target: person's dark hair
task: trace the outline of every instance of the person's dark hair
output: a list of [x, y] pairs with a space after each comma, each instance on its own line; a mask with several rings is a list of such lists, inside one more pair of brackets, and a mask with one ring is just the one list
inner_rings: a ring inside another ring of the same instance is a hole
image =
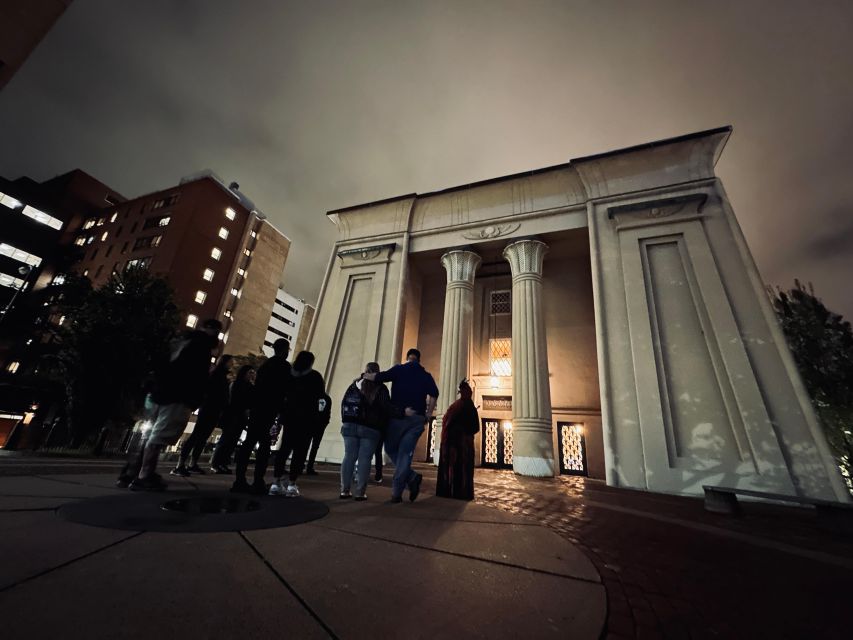
[[211, 318], [206, 320], [202, 324], [202, 329], [210, 329], [214, 330], [218, 335], [222, 330], [222, 324], [219, 320]]
[[417, 358], [418, 362], [420, 362], [421, 356], [421, 354], [419, 350], [415, 348], [410, 348], [407, 352], [406, 357], [408, 360], [409, 356], [413, 355]]
[[[362, 379], [361, 391], [368, 401], [369, 405], [373, 403], [380, 387], [382, 383], [366, 379]], [[380, 372], [380, 368], [377, 362], [368, 362], [365, 368], [365, 372], [375, 374]]]
[[290, 344], [288, 340], [284, 338], [279, 338], [272, 345], [275, 356], [281, 356], [285, 357], [289, 354], [290, 348]]
[[306, 371], [311, 368], [314, 362], [315, 358], [314, 354], [308, 351], [301, 351], [294, 360], [292, 370], [299, 372]]
[[220, 356], [220, 357], [214, 369], [214, 373], [228, 372], [230, 368], [233, 356], [229, 354], [224, 354]]
[[250, 372], [255, 370], [253, 366], [248, 364], [244, 365], [239, 369], [234, 382], [239, 383], [246, 382], [247, 377]]

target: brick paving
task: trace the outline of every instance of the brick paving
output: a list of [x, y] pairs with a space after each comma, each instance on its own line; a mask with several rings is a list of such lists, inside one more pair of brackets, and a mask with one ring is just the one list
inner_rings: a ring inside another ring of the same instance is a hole
[[657, 495], [608, 487], [600, 482], [579, 478], [533, 479], [516, 476], [512, 472], [476, 470], [476, 502], [537, 519], [580, 547], [594, 563], [607, 588], [608, 614], [605, 638], [850, 638], [853, 588], [853, 540], [817, 529], [810, 510], [763, 504], [747, 504], [745, 517], [735, 518], [704, 512], [701, 499]]

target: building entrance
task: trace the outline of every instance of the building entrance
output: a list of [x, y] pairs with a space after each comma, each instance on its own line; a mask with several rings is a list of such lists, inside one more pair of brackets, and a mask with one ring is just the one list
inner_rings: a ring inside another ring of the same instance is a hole
[[513, 440], [512, 423], [508, 420], [499, 420], [491, 418], [482, 418], [481, 423], [481, 466], [486, 468], [513, 469]]
[[584, 435], [584, 427], [583, 423], [561, 422], [557, 421], [560, 474], [587, 476], [588, 472], [587, 468], [586, 445]]

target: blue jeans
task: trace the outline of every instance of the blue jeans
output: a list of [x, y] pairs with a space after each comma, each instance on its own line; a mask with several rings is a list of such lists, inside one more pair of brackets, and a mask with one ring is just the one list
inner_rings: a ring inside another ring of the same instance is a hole
[[370, 427], [354, 423], [343, 423], [341, 431], [344, 441], [345, 452], [341, 467], [341, 493], [349, 493], [353, 476], [353, 469], [357, 460], [356, 487], [352, 494], [356, 497], [361, 497], [365, 495], [371, 464], [371, 459], [375, 451], [381, 435], [379, 431]]
[[392, 498], [401, 497], [404, 490], [408, 484], [419, 475], [411, 469], [412, 458], [419, 438], [424, 431], [425, 416], [415, 415], [391, 420], [388, 429], [385, 441], [385, 451], [395, 464], [395, 471], [392, 484]]

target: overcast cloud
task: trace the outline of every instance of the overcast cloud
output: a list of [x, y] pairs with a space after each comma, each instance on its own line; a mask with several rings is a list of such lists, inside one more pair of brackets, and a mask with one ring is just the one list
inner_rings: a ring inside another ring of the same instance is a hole
[[0, 176], [46, 179], [79, 166], [130, 198], [174, 184], [183, 176], [210, 167], [229, 182], [233, 180], [294, 241], [283, 282], [292, 293], [314, 301], [336, 232], [324, 214], [328, 210], [415, 191], [423, 192], [565, 162], [573, 158], [731, 123], [735, 131], [717, 167], [766, 283], [790, 286], [795, 277], [811, 282], [830, 308], [853, 317], [853, 157], [853, 2], [606, 2], [390, 1], [314, 2], [195, 0], [76, 0], [0, 96]]

